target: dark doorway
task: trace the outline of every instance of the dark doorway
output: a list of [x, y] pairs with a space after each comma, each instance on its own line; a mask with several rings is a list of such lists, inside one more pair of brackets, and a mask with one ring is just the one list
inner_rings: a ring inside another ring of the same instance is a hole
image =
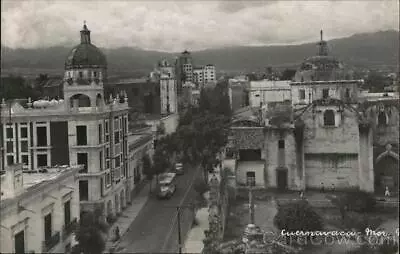
[[387, 185], [391, 193], [396, 192], [397, 192], [399, 184], [399, 175], [398, 171], [399, 163], [394, 157], [390, 156], [386, 156], [383, 158], [378, 162], [376, 164], [374, 168], [375, 172], [375, 189], [376, 193], [383, 194]]
[[14, 243], [15, 253], [18, 254], [23, 254], [25, 253], [24, 238], [24, 230], [21, 231], [15, 235]]
[[45, 241], [46, 243], [50, 241], [52, 234], [52, 214], [50, 213], [44, 217], [44, 235]]
[[282, 169], [277, 169], [277, 186], [278, 190], [283, 191], [287, 190], [287, 180], [288, 176], [287, 169], [281, 168]]
[[251, 171], [249, 172], [247, 172], [246, 175], [246, 180], [247, 186], [249, 186], [254, 187], [256, 184], [255, 176], [255, 172]]
[[153, 97], [152, 93], [149, 93], [144, 96], [144, 107], [145, 113], [154, 113], [153, 110]]

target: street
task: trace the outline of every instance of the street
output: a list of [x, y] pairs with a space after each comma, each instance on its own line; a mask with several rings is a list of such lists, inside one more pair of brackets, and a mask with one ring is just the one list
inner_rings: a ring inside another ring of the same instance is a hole
[[[196, 178], [201, 176], [201, 170], [197, 168], [186, 169], [185, 175], [177, 176], [177, 189], [175, 194], [168, 200], [159, 200], [153, 194], [149, 199], [143, 208], [130, 226], [128, 230], [121, 240], [118, 248], [120, 252], [129, 253], [154, 253], [158, 252], [169, 253], [178, 253], [178, 244], [177, 207], [180, 203], [184, 206], [194, 202], [196, 194], [192, 184]], [[182, 208], [180, 215], [181, 227], [181, 239], [183, 243], [188, 232], [191, 227], [194, 215], [194, 211], [189, 208]]]

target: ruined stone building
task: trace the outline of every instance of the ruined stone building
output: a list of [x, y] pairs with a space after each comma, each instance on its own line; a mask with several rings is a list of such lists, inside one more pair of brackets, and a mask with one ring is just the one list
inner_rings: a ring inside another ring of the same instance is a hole
[[399, 108], [398, 95], [376, 97], [373, 99], [359, 92], [364, 80], [353, 80], [339, 60], [328, 54], [327, 43], [323, 39], [321, 30], [321, 40], [318, 44], [318, 54], [305, 60], [297, 70], [294, 81], [290, 82], [290, 100], [278, 101], [266, 101], [264, 106], [252, 109], [253, 113], [249, 116], [236, 116], [233, 122], [229, 146], [230, 154], [235, 160], [236, 175], [238, 184], [258, 186], [264, 188], [273, 188], [297, 190], [314, 189], [359, 189], [371, 192], [382, 192], [386, 185], [394, 191], [398, 189], [398, 172], [399, 152], [398, 148], [399, 132]]

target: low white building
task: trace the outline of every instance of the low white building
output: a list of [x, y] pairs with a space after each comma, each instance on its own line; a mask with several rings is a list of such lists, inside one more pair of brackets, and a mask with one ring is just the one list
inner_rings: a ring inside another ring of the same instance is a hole
[[79, 208], [79, 196], [78, 171], [82, 169], [84, 165], [71, 167], [66, 166], [47, 168], [40, 171], [23, 172], [22, 164], [15, 164], [7, 167], [5, 171], [2, 171], [1, 180], [1, 188], [0, 247], [0, 253], [68, 253], [71, 247], [71, 235], [73, 227], [78, 220], [80, 215]]
[[134, 196], [134, 192], [137, 185], [144, 179], [143, 164], [143, 158], [146, 154], [152, 160], [154, 152], [154, 141], [152, 133], [130, 133], [128, 137], [128, 168], [127, 195], [128, 193], [127, 199], [132, 200]]
[[250, 107], [259, 107], [267, 104], [271, 102], [282, 102], [286, 100], [291, 100], [291, 87], [290, 85], [291, 81], [279, 81], [261, 80], [259, 81], [251, 81], [249, 91], [249, 99]]

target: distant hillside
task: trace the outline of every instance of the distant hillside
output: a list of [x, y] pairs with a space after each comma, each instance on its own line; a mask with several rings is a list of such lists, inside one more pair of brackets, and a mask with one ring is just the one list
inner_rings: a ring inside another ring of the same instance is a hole
[[[210, 63], [215, 64], [218, 70], [233, 71], [243, 71], [264, 70], [266, 66], [283, 67], [296, 67], [305, 58], [315, 54], [317, 50], [315, 42], [298, 45], [249, 47], [245, 46], [214, 49], [192, 52], [196, 64], [201, 65]], [[329, 41], [330, 54], [336, 56], [346, 64], [352, 66], [369, 68], [396, 67], [399, 61], [399, 32], [392, 30], [372, 33], [357, 34], [350, 37], [336, 39]], [[2, 73], [12, 72], [33, 73], [45, 72], [50, 73], [62, 73], [65, 59], [71, 48], [57, 47], [34, 49], [12, 49], [2, 46]], [[148, 51], [135, 48], [126, 47], [114, 49], [102, 49], [107, 57], [110, 75], [130, 75], [134, 73], [146, 73], [151, 70], [155, 64], [160, 58], [165, 57], [172, 61], [179, 53], [166, 53], [154, 51]]]

